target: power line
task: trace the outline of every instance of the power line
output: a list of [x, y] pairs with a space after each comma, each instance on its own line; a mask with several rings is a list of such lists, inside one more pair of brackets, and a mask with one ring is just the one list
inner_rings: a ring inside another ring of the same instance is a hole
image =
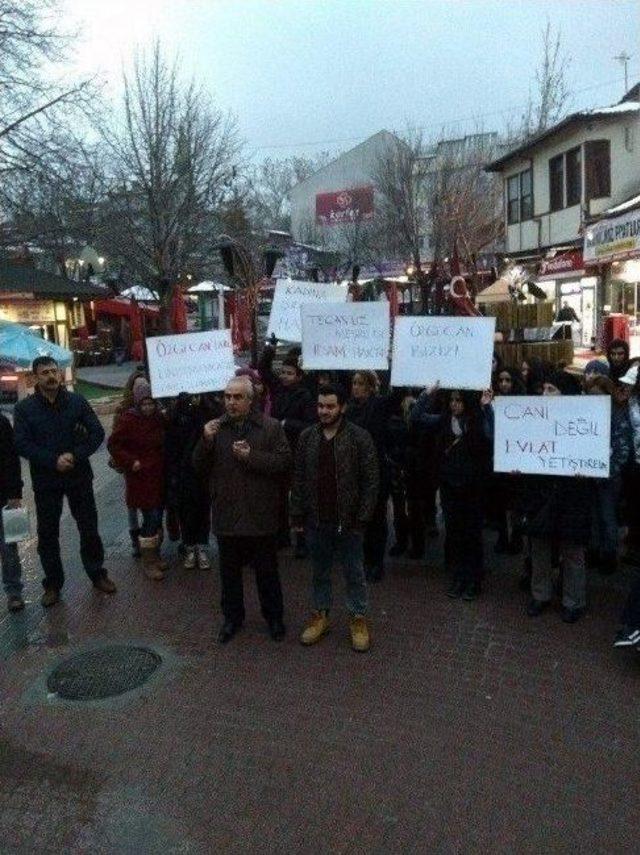
[[[477, 121], [507, 114], [517, 110], [524, 109], [527, 105], [522, 103], [518, 105], [512, 105], [503, 109], [481, 114], [476, 114], [455, 119], [444, 120], [426, 125], [409, 126], [409, 130], [429, 130], [461, 124], [472, 121]], [[292, 143], [266, 144], [252, 147], [254, 151], [275, 150], [282, 149], [303, 148], [315, 146], [329, 146], [362, 141], [363, 135], [357, 136]], [[620, 83], [620, 78], [594, 84], [575, 90], [574, 95], [580, 94]]]

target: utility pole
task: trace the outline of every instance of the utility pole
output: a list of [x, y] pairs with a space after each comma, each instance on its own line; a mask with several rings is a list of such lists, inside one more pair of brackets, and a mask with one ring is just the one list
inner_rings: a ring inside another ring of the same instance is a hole
[[617, 56], [613, 58], [619, 62], [624, 67], [625, 89], [625, 94], [629, 91], [628, 80], [628, 64], [632, 57], [624, 51]]

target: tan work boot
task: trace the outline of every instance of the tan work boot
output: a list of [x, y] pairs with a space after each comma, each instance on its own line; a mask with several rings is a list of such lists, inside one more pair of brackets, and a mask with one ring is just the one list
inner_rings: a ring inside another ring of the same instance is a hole
[[363, 615], [356, 615], [351, 618], [350, 625], [351, 640], [353, 649], [358, 652], [365, 652], [369, 650], [370, 646], [370, 635], [366, 620]]
[[164, 573], [160, 565], [159, 552], [159, 537], [157, 535], [150, 537], [140, 537], [139, 539], [142, 561], [144, 572], [147, 578], [158, 581], [164, 579]]
[[317, 611], [312, 613], [311, 617], [304, 629], [300, 637], [300, 642], [304, 645], [311, 645], [317, 642], [329, 631], [330, 627], [327, 611]]

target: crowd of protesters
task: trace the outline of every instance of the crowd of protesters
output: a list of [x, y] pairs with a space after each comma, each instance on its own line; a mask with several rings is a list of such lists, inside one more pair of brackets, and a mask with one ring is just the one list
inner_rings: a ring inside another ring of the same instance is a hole
[[[437, 388], [383, 390], [379, 376], [369, 371], [304, 374], [298, 347], [288, 352], [274, 371], [275, 347], [268, 343], [256, 368], [240, 368], [222, 395], [181, 395], [171, 402], [155, 402], [143, 368], [130, 376], [107, 443], [111, 466], [122, 474], [132, 550], [150, 581], [162, 581], [169, 567], [162, 557], [163, 535], [178, 541], [185, 569], [210, 570], [209, 541], [212, 530], [217, 542], [223, 619], [219, 642], [231, 641], [244, 622], [243, 567], [253, 568], [263, 616], [275, 641], [285, 637], [283, 594], [278, 568], [278, 550], [292, 545], [296, 558], [310, 562], [312, 614], [299, 637], [303, 645], [315, 644], [330, 628], [333, 564], [342, 567], [353, 649], [363, 652], [370, 647], [367, 585], [384, 579], [388, 555], [424, 560], [429, 539], [443, 533], [449, 598], [472, 601], [481, 595], [487, 559], [484, 553], [485, 529], [495, 530], [494, 550], [522, 562], [521, 587], [528, 592], [526, 614], [537, 618], [558, 594], [563, 621], [574, 624], [586, 612], [588, 570], [615, 573], [621, 560], [640, 568], [640, 378], [625, 341], [614, 340], [603, 360], [592, 360], [581, 375], [530, 358], [515, 370], [494, 357], [491, 388], [482, 393]], [[63, 388], [55, 362], [44, 356], [35, 361], [36, 393], [16, 406], [14, 427], [0, 416], [0, 501], [17, 508], [23, 495], [18, 454], [29, 460], [36, 507], [39, 553], [44, 572], [42, 606], [55, 605], [64, 581], [59, 542], [59, 520], [65, 495], [79, 529], [82, 561], [93, 586], [107, 594], [117, 590], [104, 567], [89, 459], [104, 440], [103, 428], [84, 398]], [[493, 473], [494, 396], [609, 395], [612, 398], [610, 477], [595, 479]], [[5, 544], [0, 528], [4, 585], [10, 612], [23, 609], [20, 561], [15, 544]], [[615, 646], [640, 646], [640, 570], [629, 592]]]

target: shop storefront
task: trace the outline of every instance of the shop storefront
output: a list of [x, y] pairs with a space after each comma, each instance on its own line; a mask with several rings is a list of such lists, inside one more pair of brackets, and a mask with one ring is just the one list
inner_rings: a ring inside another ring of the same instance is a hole
[[105, 296], [108, 292], [106, 288], [68, 280], [23, 264], [2, 263], [0, 267], [0, 319], [25, 325], [44, 338], [68, 349], [75, 334], [86, 326], [85, 306], [93, 300]]
[[603, 316], [612, 315], [624, 315], [628, 322], [630, 347], [633, 356], [640, 356], [640, 207], [614, 217], [609, 217], [589, 226], [585, 234], [584, 255], [586, 269], [590, 272], [599, 272], [602, 280], [601, 292], [599, 296], [598, 306]]
[[579, 320], [574, 326], [574, 344], [589, 347], [594, 343], [597, 335], [598, 294], [599, 278], [585, 268], [582, 250], [577, 249], [562, 253], [541, 261], [536, 283], [545, 293], [548, 299], [553, 301], [556, 314], [565, 304], [574, 311]]

